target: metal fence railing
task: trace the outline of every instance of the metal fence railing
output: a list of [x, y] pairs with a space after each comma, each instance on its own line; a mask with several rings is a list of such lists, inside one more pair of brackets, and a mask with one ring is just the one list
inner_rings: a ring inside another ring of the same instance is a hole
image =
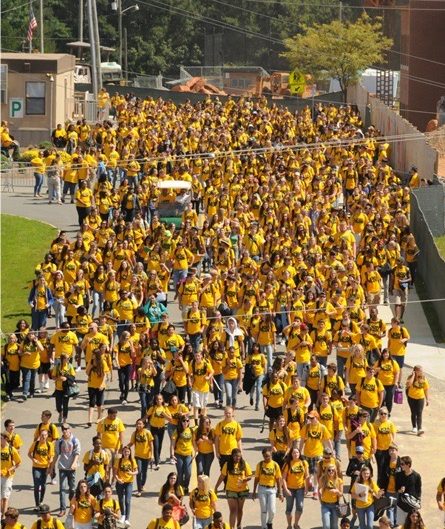
[[17, 189], [33, 187], [35, 182], [33, 168], [23, 163], [12, 162], [6, 167], [2, 167], [0, 173], [0, 188], [2, 192], [13, 192]]

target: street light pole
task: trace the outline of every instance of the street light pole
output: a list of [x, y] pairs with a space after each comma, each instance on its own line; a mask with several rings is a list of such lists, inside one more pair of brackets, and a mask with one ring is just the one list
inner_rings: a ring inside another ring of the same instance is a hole
[[118, 0], [117, 4], [118, 20], [118, 25], [119, 47], [119, 65], [121, 65], [122, 67], [123, 53], [123, 49], [122, 28], [122, 0]]

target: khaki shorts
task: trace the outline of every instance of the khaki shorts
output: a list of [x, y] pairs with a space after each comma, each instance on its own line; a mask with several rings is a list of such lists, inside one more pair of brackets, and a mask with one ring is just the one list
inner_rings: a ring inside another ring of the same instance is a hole
[[207, 407], [209, 396], [209, 392], [203, 392], [195, 390], [192, 390], [191, 395], [191, 402], [193, 407], [202, 409]]
[[394, 300], [395, 305], [401, 305], [407, 302], [408, 298], [408, 288], [403, 288], [405, 289], [395, 289], [394, 292], [395, 298], [395, 302]]
[[9, 499], [11, 495], [12, 490], [13, 478], [11, 477], [2, 476], [1, 478], [0, 487], [0, 493], [1, 499]]

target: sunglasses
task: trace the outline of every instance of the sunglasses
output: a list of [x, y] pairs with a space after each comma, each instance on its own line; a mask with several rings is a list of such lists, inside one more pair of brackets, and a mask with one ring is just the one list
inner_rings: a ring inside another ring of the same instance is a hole
[[380, 415], [385, 415], [385, 416], [389, 414], [385, 412], [380, 412]]
[[333, 473], [336, 471], [333, 469], [328, 469], [327, 473], [328, 472], [329, 473]]
[[181, 422], [186, 423], [186, 422], [190, 422], [190, 420], [188, 419], [182, 419]]

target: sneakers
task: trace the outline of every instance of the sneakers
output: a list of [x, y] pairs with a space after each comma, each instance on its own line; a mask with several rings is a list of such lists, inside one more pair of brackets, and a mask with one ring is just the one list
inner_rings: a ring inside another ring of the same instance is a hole
[[250, 398], [250, 405], [252, 406], [254, 402], [252, 395]]
[[419, 429], [417, 435], [420, 436], [424, 435], [424, 431], [423, 429]]
[[53, 478], [50, 483], [52, 485], [56, 485], [57, 483], [57, 482], [56, 478]]
[[130, 521], [127, 519], [126, 519], [124, 523], [124, 524], [126, 527], [130, 527], [131, 525]]
[[37, 388], [35, 391], [36, 394], [38, 394], [42, 393], [42, 389]]
[[125, 517], [123, 514], [119, 520], [119, 523], [123, 525], [125, 524]]
[[127, 404], [127, 400], [124, 399], [122, 402], [122, 405], [126, 405]]
[[81, 366], [79, 366], [76, 368], [76, 372], [80, 372], [81, 370]]
[[173, 457], [169, 459], [169, 463], [172, 465], [175, 465], [176, 463], [175, 459]]
[[412, 433], [417, 434], [418, 431], [416, 427], [412, 428]]
[[49, 388], [49, 381], [48, 381], [44, 384], [43, 388], [46, 390], [50, 389]]

